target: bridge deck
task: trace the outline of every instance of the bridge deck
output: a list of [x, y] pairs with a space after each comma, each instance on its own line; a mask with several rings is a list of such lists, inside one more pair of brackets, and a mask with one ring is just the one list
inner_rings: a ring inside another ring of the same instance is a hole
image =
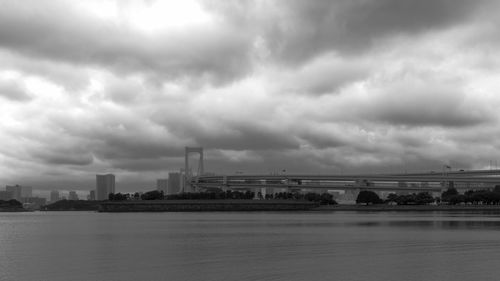
[[268, 175], [229, 175], [199, 176], [192, 179], [191, 184], [198, 187], [258, 188], [263, 187], [313, 189], [339, 189], [343, 190], [354, 189], [388, 190], [397, 191], [426, 191], [435, 192], [440, 191], [445, 187], [442, 183], [451, 182], [465, 184], [473, 184], [500, 185], [500, 170], [474, 170], [472, 171], [463, 171], [443, 173], [421, 173], [399, 174], [365, 174], [343, 175], [318, 175], [296, 174]]

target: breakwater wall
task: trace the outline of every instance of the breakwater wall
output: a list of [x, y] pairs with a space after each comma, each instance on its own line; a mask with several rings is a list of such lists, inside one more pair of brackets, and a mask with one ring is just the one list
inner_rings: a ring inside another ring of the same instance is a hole
[[313, 210], [318, 211], [364, 211], [375, 212], [382, 211], [380, 212], [393, 211], [425, 211], [429, 212], [440, 211], [447, 211], [470, 212], [480, 212], [489, 211], [500, 212], [500, 205], [387, 205], [383, 204], [369, 205], [360, 205], [337, 205], [321, 206]]
[[319, 203], [314, 202], [296, 201], [272, 200], [152, 200], [150, 201], [133, 201], [105, 202], [101, 203], [98, 210], [100, 212], [185, 212], [208, 211], [299, 211], [310, 210], [319, 207]]

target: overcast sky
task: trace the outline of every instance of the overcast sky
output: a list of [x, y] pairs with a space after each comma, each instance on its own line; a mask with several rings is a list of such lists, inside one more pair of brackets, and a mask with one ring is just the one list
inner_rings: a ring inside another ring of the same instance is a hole
[[217, 173], [270, 173], [284, 170], [288, 173], [392, 172], [441, 170], [445, 163], [455, 169], [487, 168], [500, 158], [500, 76], [500, 1], [435, 0], [255, 1], [76, 1], [0, 0], [0, 184], [30, 184], [36, 189], [90, 189], [95, 187], [95, 174], [110, 172], [117, 176], [117, 191], [132, 191], [153, 187], [156, 180], [183, 166], [184, 146], [201, 146], [205, 148], [206, 170]]

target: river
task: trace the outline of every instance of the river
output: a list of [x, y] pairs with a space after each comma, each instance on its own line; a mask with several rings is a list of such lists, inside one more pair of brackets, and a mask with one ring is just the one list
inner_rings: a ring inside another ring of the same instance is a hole
[[404, 280], [408, 281], [437, 280], [498, 280], [500, 272], [500, 212], [461, 213], [457, 212], [339, 212], [172, 213], [120, 213], [62, 212], [0, 213], [0, 281], [135, 280], [357, 280]]

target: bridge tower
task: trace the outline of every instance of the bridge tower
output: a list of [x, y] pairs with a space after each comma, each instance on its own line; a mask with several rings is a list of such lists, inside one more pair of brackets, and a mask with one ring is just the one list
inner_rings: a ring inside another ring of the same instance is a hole
[[203, 163], [204, 159], [203, 154], [203, 148], [201, 147], [185, 147], [185, 158], [184, 179], [182, 192], [187, 192], [191, 191], [192, 188], [190, 184], [190, 181], [193, 175], [190, 169], [189, 168], [189, 156], [191, 153], [195, 153], [199, 154], [199, 161], [197, 170], [197, 174], [198, 176], [203, 174], [204, 172], [204, 167]]

